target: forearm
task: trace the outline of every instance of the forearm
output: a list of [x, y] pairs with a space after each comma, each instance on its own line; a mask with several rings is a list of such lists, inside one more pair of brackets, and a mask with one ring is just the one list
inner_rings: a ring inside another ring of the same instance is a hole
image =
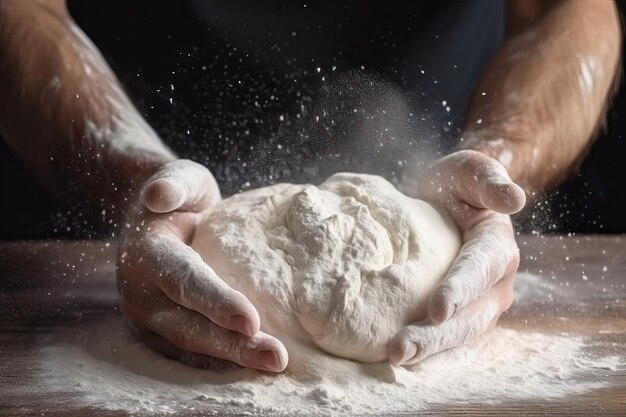
[[126, 96], [116, 78], [96, 48], [73, 22], [68, 14], [63, 0], [2, 0], [0, 6], [0, 131], [14, 152], [32, 173], [53, 191], [77, 202], [88, 200], [91, 206], [110, 212], [125, 205], [125, 200], [137, 190], [142, 180], [150, 175], [161, 165], [174, 157], [140, 115]]
[[549, 3], [538, 2], [549, 6], [535, 19], [530, 18], [519, 25], [511, 25], [512, 32], [491, 62], [477, 89], [467, 117], [467, 124], [460, 147], [479, 150], [497, 159], [505, 165], [513, 179], [525, 188], [528, 193], [541, 190], [561, 180], [573, 169], [589, 147], [594, 134], [600, 125], [618, 68], [621, 45], [621, 33], [617, 11], [613, 2], [607, 0], [587, 1], [566, 0]]

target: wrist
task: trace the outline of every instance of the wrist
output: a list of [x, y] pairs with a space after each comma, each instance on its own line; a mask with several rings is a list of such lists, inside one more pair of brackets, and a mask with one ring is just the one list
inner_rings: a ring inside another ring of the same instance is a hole
[[[166, 164], [177, 159], [176, 155], [163, 144], [158, 136], [147, 124], [130, 129], [125, 122], [123, 128], [119, 126], [98, 129], [88, 122], [84, 134], [84, 143], [89, 144], [90, 150], [84, 150], [87, 157], [77, 163], [78, 170], [70, 174], [74, 179], [78, 193], [66, 196], [80, 204], [84, 204], [97, 216], [101, 215], [107, 223], [117, 229], [129, 212], [137, 202], [143, 186], [147, 180]], [[94, 155], [93, 148], [100, 149]]]
[[[99, 182], [89, 185], [99, 191], [94, 191], [89, 201], [83, 202], [91, 215], [90, 217], [98, 229], [103, 229], [114, 236], [119, 236], [132, 213], [136, 213], [139, 207], [141, 192], [147, 181], [166, 164], [176, 159], [174, 156], [164, 155], [144, 155], [141, 159], [133, 158], [121, 158], [108, 164]], [[109, 181], [108, 186], [104, 186], [103, 181]]]
[[[122, 161], [118, 161], [113, 167], [113, 171], [117, 174], [115, 179], [112, 183], [113, 187], [104, 192], [113, 194], [109, 200], [117, 203], [123, 212], [136, 203], [143, 188], [146, 182], [150, 178], [166, 164], [179, 159], [173, 154], [147, 152], [140, 156], [125, 156]], [[107, 201], [106, 197], [100, 201]]]

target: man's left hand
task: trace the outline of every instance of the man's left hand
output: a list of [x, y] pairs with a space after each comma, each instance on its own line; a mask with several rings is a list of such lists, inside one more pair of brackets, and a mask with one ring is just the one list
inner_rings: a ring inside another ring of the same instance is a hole
[[434, 291], [429, 302], [429, 319], [405, 327], [393, 338], [389, 345], [390, 362], [395, 365], [412, 365], [426, 358], [445, 351], [470, 344], [495, 327], [497, 320], [510, 306], [513, 300], [513, 284], [520, 257], [509, 215], [517, 212], [523, 208], [526, 198], [523, 190], [511, 180], [505, 168], [496, 160], [476, 151], [462, 150], [436, 161], [419, 180], [418, 197], [428, 201], [444, 209], [452, 218], [462, 234], [463, 246], [447, 274]]

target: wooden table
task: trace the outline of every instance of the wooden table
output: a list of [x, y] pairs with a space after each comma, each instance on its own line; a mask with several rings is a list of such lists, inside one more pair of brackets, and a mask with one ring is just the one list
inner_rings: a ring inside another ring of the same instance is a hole
[[[69, 392], [61, 410], [58, 395], [54, 402], [44, 392], [25, 395], [6, 394], [12, 386], [27, 386], [35, 373], [33, 355], [51, 332], [118, 314], [114, 274], [115, 247], [107, 242], [0, 242], [0, 409], [0, 415], [124, 415], [108, 411], [85, 409], [83, 405], [73, 403]], [[582, 335], [596, 342], [591, 344], [596, 349], [613, 349], [614, 353], [626, 359], [626, 236], [551, 236], [547, 237], [521, 236], [518, 240], [522, 253], [521, 271], [537, 274], [562, 287], [567, 287], [572, 299], [556, 298], [549, 303], [544, 300], [525, 300], [514, 305], [501, 321], [504, 326], [548, 333]], [[591, 379], [603, 380], [606, 387], [580, 395], [548, 401], [513, 401], [493, 406], [474, 404], [449, 406], [436, 411], [457, 415], [591, 415], [606, 414], [626, 416], [626, 371], [622, 368], [613, 371], [599, 370]]]

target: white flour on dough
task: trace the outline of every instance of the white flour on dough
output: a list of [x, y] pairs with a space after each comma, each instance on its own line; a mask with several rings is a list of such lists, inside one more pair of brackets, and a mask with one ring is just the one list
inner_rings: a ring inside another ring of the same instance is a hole
[[426, 202], [407, 197], [381, 176], [341, 173], [332, 176], [319, 186], [309, 185], [280, 184], [238, 194], [225, 200], [207, 212], [197, 228], [192, 246], [226, 283], [245, 294], [260, 313], [261, 329], [284, 342], [290, 354], [290, 370], [303, 366], [315, 346], [334, 355], [363, 362], [379, 362], [388, 359], [387, 344], [396, 333], [406, 325], [426, 318], [429, 296], [447, 271], [460, 250], [461, 240], [455, 225]]

